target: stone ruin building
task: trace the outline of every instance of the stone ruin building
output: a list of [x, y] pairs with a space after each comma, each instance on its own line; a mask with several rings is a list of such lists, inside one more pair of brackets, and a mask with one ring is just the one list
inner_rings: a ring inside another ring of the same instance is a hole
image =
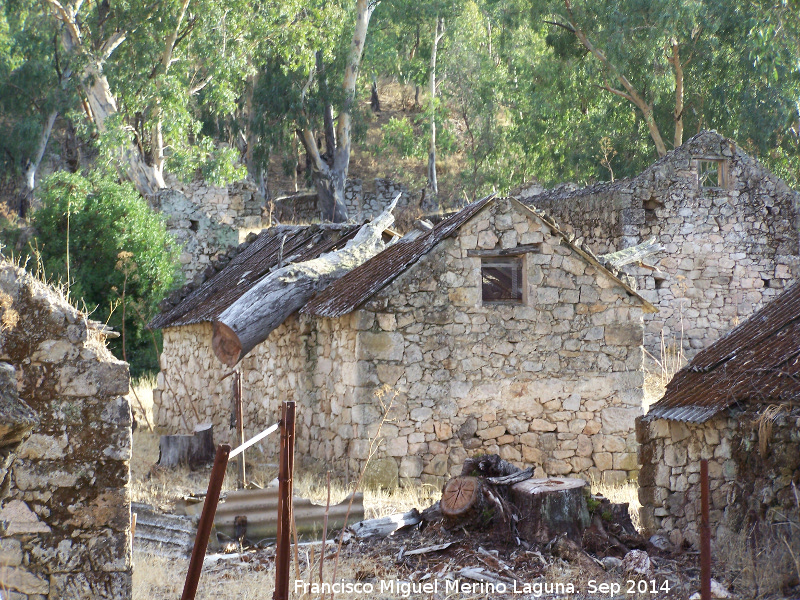
[[[214, 271], [209, 269], [213, 260], [222, 258], [246, 240], [248, 235], [259, 232], [274, 222], [293, 223], [309, 223], [320, 222], [322, 212], [315, 192], [304, 191], [268, 203], [253, 183], [246, 181], [236, 182], [220, 188], [199, 180], [186, 184], [171, 178], [169, 187], [157, 193], [153, 200], [153, 206], [163, 214], [166, 220], [168, 232], [174, 236], [182, 249], [180, 256], [181, 269], [187, 281], [196, 280], [197, 286]], [[363, 180], [355, 178], [346, 180], [345, 199], [349, 217], [353, 221], [362, 222], [379, 214], [400, 193], [397, 213], [412, 206], [415, 199], [406, 187], [392, 180], [379, 178], [367, 184]]]
[[[282, 324], [240, 362], [247, 437], [278, 420], [280, 401], [298, 400], [297, 460], [327, 464], [335, 470], [357, 472], [367, 459], [371, 440], [379, 432], [383, 440], [369, 467], [373, 481], [387, 486], [406, 481], [440, 482], [442, 477], [459, 472], [466, 457], [489, 451], [518, 464], [535, 465], [538, 476], [575, 474], [619, 483], [638, 473], [634, 420], [642, 411], [642, 313], [655, 309], [614, 272], [568, 239], [550, 219], [515, 200], [490, 198], [473, 203], [427, 230], [416, 230], [326, 288]], [[212, 352], [212, 321], [278, 263], [306, 260], [342, 246], [358, 230], [354, 225], [269, 228], [198, 288], [186, 288], [174, 307], [166, 305], [149, 327], [163, 329], [164, 346], [154, 408], [158, 426], [172, 432], [190, 432], [199, 421], [214, 422], [216, 439], [229, 439], [232, 396], [228, 371]]]
[[665, 394], [637, 424], [641, 469], [639, 477], [642, 524], [648, 532], [665, 534], [676, 546], [686, 542], [697, 545], [699, 538], [700, 459], [709, 459], [710, 515], [712, 534], [717, 538], [731, 532], [739, 532], [756, 522], [765, 522], [796, 539], [800, 526], [797, 495], [800, 481], [800, 408], [797, 403], [800, 390], [800, 284], [795, 284], [723, 338], [697, 354], [669, 383]]
[[665, 343], [681, 345], [689, 358], [774, 298], [798, 276], [798, 194], [730, 140], [712, 131], [703, 131], [663, 157], [638, 176], [609, 183], [600, 183], [581, 189], [566, 184], [546, 191], [536, 185], [511, 194], [551, 214], [565, 229], [597, 253], [613, 252], [655, 238], [665, 248], [655, 269], [643, 267], [630, 270], [637, 280], [637, 291], [660, 310], [645, 316], [645, 349], [659, 359], [663, 332]]
[[0, 264], [0, 416], [0, 460], [0, 590], [6, 600], [82, 599], [125, 600], [131, 597], [131, 555], [129, 479], [131, 444], [131, 412], [125, 396], [129, 387], [128, 365], [111, 357], [96, 325], [71, 306], [59, 293], [6, 261]]
[[209, 266], [213, 257], [243, 242], [249, 233], [260, 231], [267, 223], [263, 214], [264, 200], [253, 183], [237, 182], [224, 187], [218, 187], [198, 181], [185, 185], [173, 179], [169, 187], [157, 193], [153, 200], [153, 206], [164, 214], [168, 232], [174, 236], [182, 249], [180, 256], [181, 269], [188, 282], [201, 275]]

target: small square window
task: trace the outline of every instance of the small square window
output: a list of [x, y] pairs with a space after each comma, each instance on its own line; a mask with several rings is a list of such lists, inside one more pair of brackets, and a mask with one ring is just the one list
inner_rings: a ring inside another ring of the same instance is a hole
[[522, 303], [524, 286], [523, 271], [523, 258], [518, 256], [510, 257], [487, 257], [481, 259], [482, 299], [484, 303], [504, 302], [517, 303]]
[[727, 166], [725, 161], [720, 159], [696, 159], [696, 163], [698, 178], [698, 183], [700, 188], [711, 189], [727, 189]]

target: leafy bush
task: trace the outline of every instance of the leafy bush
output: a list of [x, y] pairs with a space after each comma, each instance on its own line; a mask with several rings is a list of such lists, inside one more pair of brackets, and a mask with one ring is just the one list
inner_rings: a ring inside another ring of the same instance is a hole
[[383, 139], [381, 145], [381, 151], [393, 150], [403, 158], [411, 157], [415, 152], [416, 140], [412, 124], [405, 118], [399, 118], [391, 117], [389, 121], [382, 127]]
[[[158, 368], [158, 358], [149, 333], [144, 330], [145, 321], [155, 310], [158, 303], [180, 278], [177, 259], [178, 248], [166, 229], [163, 218], [152, 210], [129, 183], [119, 184], [110, 177], [93, 174], [86, 177], [59, 171], [44, 181], [39, 191], [42, 207], [34, 213], [32, 220], [36, 233], [29, 246], [29, 252], [36, 252], [49, 279], [69, 282], [70, 297], [80, 305], [85, 304], [93, 319], [105, 322], [119, 332], [125, 327], [125, 357], [130, 363], [133, 376]], [[110, 347], [116, 356], [123, 359], [123, 341], [121, 337], [111, 340]]]

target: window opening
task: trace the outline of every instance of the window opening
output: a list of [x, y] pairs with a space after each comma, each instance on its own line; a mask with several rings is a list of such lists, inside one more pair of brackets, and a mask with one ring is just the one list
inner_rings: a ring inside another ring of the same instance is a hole
[[696, 159], [698, 178], [698, 183], [701, 188], [727, 188], [727, 179], [726, 164], [724, 160], [716, 159]]
[[513, 257], [487, 257], [481, 259], [482, 295], [482, 300], [489, 303], [498, 302], [522, 303], [524, 286], [523, 275], [523, 257], [515, 256]]

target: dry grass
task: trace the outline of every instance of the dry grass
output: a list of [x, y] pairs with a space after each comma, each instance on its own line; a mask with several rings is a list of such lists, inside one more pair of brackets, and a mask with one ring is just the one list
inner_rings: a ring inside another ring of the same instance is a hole
[[[193, 492], [205, 491], [209, 473], [207, 469], [192, 471], [188, 469], [162, 469], [153, 466], [158, 458], [158, 434], [140, 428], [133, 435], [133, 457], [131, 463], [131, 488], [133, 501], [148, 503], [167, 511], [180, 497]], [[236, 566], [212, 566], [204, 568], [197, 599], [232, 600], [269, 597], [274, 585], [274, 569], [271, 562], [255, 563]], [[133, 600], [149, 600], [153, 598], [177, 598], [181, 593], [188, 566], [187, 559], [166, 558], [138, 550], [134, 553]], [[434, 501], [433, 495], [439, 493], [430, 486], [417, 486], [398, 489], [392, 492], [365, 489], [365, 510], [368, 518], [426, 507]], [[323, 504], [327, 496], [327, 487], [324, 477], [312, 472], [297, 472], [294, 484], [295, 494]], [[339, 561], [336, 578], [354, 582], [362, 577], [364, 566], [363, 557], [350, 555], [350, 550], [345, 546]], [[300, 554], [301, 570], [299, 578], [305, 581], [318, 581], [319, 555], [305, 548]], [[248, 478], [262, 486], [268, 483], [278, 474], [276, 468], [269, 464], [251, 464], [248, 468]], [[348, 494], [348, 488], [340, 481], [334, 478], [331, 483], [331, 503], [339, 502]], [[236, 481], [233, 465], [225, 480], [223, 490], [232, 489]], [[334, 560], [329, 556], [326, 560], [326, 580], [330, 580]], [[394, 577], [400, 575], [380, 566], [381, 576]], [[336, 594], [338, 598], [363, 598], [363, 595]], [[293, 563], [292, 578], [296, 577]]]
[[[133, 586], [133, 600], [150, 600], [158, 598], [180, 598], [188, 568], [188, 560], [162, 557], [138, 551], [134, 553]], [[274, 574], [273, 570], [256, 571], [248, 570], [245, 577], [243, 572], [235, 570], [213, 571], [205, 569], [202, 575], [196, 598], [200, 600], [252, 600], [268, 597], [267, 590], [274, 589]]]
[[643, 407], [646, 413], [649, 406], [659, 400], [664, 395], [667, 385], [678, 371], [684, 367], [688, 362], [683, 351], [682, 336], [679, 340], [672, 342], [667, 341], [662, 331], [659, 356], [657, 357], [645, 351], [645, 373]]
[[156, 386], [156, 378], [152, 375], [148, 375], [132, 381], [130, 393], [126, 396], [129, 401], [134, 417], [139, 425], [143, 425], [148, 428], [154, 424], [153, 401], [153, 391]]
[[712, 551], [715, 575], [721, 576], [735, 591], [738, 597], [749, 598], [783, 597], [781, 593], [800, 579], [800, 523], [796, 514], [793, 518], [783, 518], [781, 523], [769, 525], [761, 524], [757, 527], [729, 529], [714, 540]]
[[593, 482], [591, 487], [594, 494], [600, 494], [607, 498], [613, 503], [628, 503], [631, 520], [637, 530], [641, 530], [641, 526], [639, 514], [640, 505], [638, 497], [638, 484], [635, 482], [629, 482], [623, 485], [619, 485], [613, 486], [601, 483]]

